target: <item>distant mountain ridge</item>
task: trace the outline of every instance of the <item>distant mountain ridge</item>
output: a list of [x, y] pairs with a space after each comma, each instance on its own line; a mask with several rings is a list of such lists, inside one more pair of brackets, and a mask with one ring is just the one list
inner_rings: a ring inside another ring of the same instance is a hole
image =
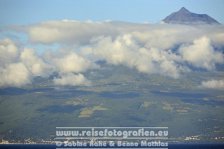
[[171, 14], [164, 19], [162, 20], [166, 23], [171, 24], [189, 24], [187, 25], [196, 24], [211, 24], [209, 25], [221, 24], [213, 18], [209, 16], [206, 14], [199, 14], [193, 13], [186, 9], [187, 8], [182, 7], [180, 10]]

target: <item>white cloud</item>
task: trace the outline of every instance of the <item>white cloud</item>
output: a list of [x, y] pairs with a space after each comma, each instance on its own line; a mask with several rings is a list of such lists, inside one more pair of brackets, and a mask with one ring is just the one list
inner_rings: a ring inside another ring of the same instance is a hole
[[194, 39], [198, 38], [204, 35], [208, 36], [214, 43], [219, 44], [223, 44], [224, 39], [222, 38], [224, 34], [223, 31], [224, 26], [191, 26], [179, 25], [157, 24], [140, 24], [121, 22], [106, 21], [102, 22], [84, 21], [85, 22], [70, 20], [61, 20], [57, 21], [49, 21], [29, 26], [25, 27], [31, 41], [40, 43], [49, 44], [53, 43], [70, 44], [89, 44], [92, 39], [101, 36], [114, 38], [120, 35], [125, 34], [132, 33], [138, 41], [139, 43], [143, 43], [146, 47], [153, 47], [161, 49], [167, 49], [173, 47], [174, 45], [186, 42], [190, 42]]
[[54, 84], [64, 86], [73, 86], [86, 85], [90, 85], [90, 82], [83, 76], [85, 75], [83, 75], [79, 73], [80, 74], [66, 73], [68, 74], [64, 74], [60, 76], [62, 77], [56, 78], [52, 81], [54, 81]]
[[[24, 66], [29, 73], [28, 78], [29, 81], [24, 80], [24, 84], [27, 82], [32, 82], [32, 78], [36, 76], [48, 76], [55, 71], [61, 74], [61, 78], [56, 78], [53, 82], [67, 82], [68, 78], [76, 78], [73, 76], [78, 74], [84, 77], [82, 73], [88, 70], [96, 67], [95, 60], [106, 60], [109, 64], [118, 65], [123, 65], [135, 69], [141, 73], [153, 74], [157, 74], [174, 78], [178, 78], [182, 73], [189, 72], [192, 67], [201, 68], [208, 70], [214, 70], [217, 64], [223, 64], [224, 60], [223, 53], [219, 48], [224, 46], [224, 26], [192, 26], [178, 25], [156, 24], [140, 24], [108, 21], [102, 22], [97, 22], [87, 21], [85, 22], [66, 20], [60, 21], [49, 21], [33, 25], [22, 27], [18, 27], [27, 33], [27, 35], [30, 40], [29, 47], [36, 46], [37, 44], [49, 44], [48, 47], [56, 43], [62, 50], [48, 51], [41, 55], [36, 54], [35, 49], [30, 49], [23, 47], [18, 48], [14, 42], [9, 39], [0, 40], [0, 66], [1, 76], [9, 69], [11, 64], [20, 63]], [[81, 83], [71, 83], [74, 85]]]
[[24, 85], [30, 83], [30, 73], [29, 71], [24, 64], [19, 61], [19, 50], [16, 45], [12, 40], [8, 39], [4, 39], [0, 41], [0, 87], [11, 86], [19, 86]]
[[9, 39], [4, 39], [0, 41], [0, 65], [7, 65], [5, 64], [10, 63], [16, 59], [18, 55], [18, 51], [19, 52], [17, 47], [13, 41]]
[[[54, 80], [55, 84], [61, 85], [65, 84], [74, 85], [83, 85], [88, 83], [87, 79], [80, 73], [83, 72], [91, 68], [95, 68], [95, 65], [85, 58], [73, 51], [58, 52], [54, 53], [50, 53], [50, 55], [45, 57], [37, 55], [34, 49], [26, 48], [23, 47], [19, 49], [13, 41], [9, 39], [5, 39], [0, 41], [0, 81], [0, 87], [13, 86], [20, 86], [25, 85], [32, 82], [32, 80], [35, 76], [39, 76], [48, 77], [52, 73], [56, 71], [63, 75], [61, 77]], [[72, 83], [68, 83], [70, 78], [74, 81]], [[79, 73], [78, 75], [73, 75], [70, 73]]]
[[11, 63], [13, 64], [9, 64], [6, 68], [0, 69], [0, 87], [5, 86], [21, 86], [30, 83], [30, 74], [26, 67], [23, 63]]
[[213, 89], [224, 89], [224, 80], [207, 80], [209, 81], [204, 81], [201, 83], [201, 87]]
[[91, 65], [90, 61], [89, 61], [81, 56], [74, 52], [69, 52], [64, 55], [60, 55], [60, 57], [53, 57], [53, 62], [57, 68], [57, 70], [63, 73], [69, 73], [73, 72], [76, 73], [83, 72], [90, 68], [91, 66]]
[[45, 22], [31, 26], [27, 30], [31, 41], [36, 42], [47, 44], [57, 42], [70, 44], [68, 43], [79, 43], [83, 44], [84, 43], [88, 43], [91, 38], [97, 36], [104, 34], [111, 35], [118, 31], [111, 24], [106, 22], [102, 23], [98, 22], [89, 22], [91, 21], [84, 22], [64, 20], [63, 20], [61, 21], [51, 21]]
[[123, 65], [127, 66], [131, 68], [135, 68], [139, 71], [143, 73], [146, 73], [151, 74], [155, 73], [176, 78], [178, 77], [180, 72], [183, 71], [181, 66], [175, 63], [175, 61], [179, 60], [178, 56], [174, 53], [169, 52], [171, 51], [162, 50], [155, 48], [149, 48], [141, 47], [137, 42], [133, 36], [132, 34], [125, 34], [121, 36], [119, 36], [113, 40], [109, 37], [104, 37], [98, 38], [94, 45], [90, 45], [93, 47], [84, 48], [83, 51], [87, 50], [89, 52], [83, 52], [85, 53], [92, 54], [98, 57], [99, 59], [103, 59], [112, 64], [117, 65]]
[[219, 63], [223, 63], [224, 60], [223, 55], [221, 52], [218, 52], [213, 49], [210, 39], [204, 36], [205, 37], [202, 37], [193, 41], [193, 44], [189, 45], [183, 45], [179, 50], [184, 60], [193, 65], [194, 66], [207, 69], [207, 70], [211, 70], [215, 69], [215, 64]]
[[36, 55], [34, 50], [32, 49], [28, 49], [26, 48], [21, 52], [20, 57], [21, 61], [25, 64], [32, 73], [34, 76], [38, 76], [38, 75], [40, 76], [45, 74], [48, 70], [49, 68], [50, 70], [50, 66], [48, 66], [45, 62], [44, 64], [43, 60]]

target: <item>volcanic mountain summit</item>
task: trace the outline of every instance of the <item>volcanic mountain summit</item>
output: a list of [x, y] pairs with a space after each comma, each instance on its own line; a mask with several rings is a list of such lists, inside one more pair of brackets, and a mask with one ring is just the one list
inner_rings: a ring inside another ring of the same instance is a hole
[[171, 24], [185, 24], [189, 25], [193, 24], [191, 25], [200, 24], [209, 24], [211, 25], [216, 24], [220, 24], [220, 23], [211, 17], [206, 14], [199, 14], [193, 13], [186, 9], [187, 8], [182, 7], [180, 10], [171, 14], [164, 19], [162, 20], [166, 23]]

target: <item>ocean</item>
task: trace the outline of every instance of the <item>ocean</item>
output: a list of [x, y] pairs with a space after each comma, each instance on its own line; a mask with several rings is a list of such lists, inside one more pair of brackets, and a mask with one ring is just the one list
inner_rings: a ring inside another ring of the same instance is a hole
[[[224, 143], [222, 144], [169, 144], [169, 145], [168, 149], [224, 149]], [[0, 147], [0, 149], [56, 149], [55, 145], [38, 144], [1, 144]], [[61, 149], [59, 148], [57, 148], [57, 149]]]

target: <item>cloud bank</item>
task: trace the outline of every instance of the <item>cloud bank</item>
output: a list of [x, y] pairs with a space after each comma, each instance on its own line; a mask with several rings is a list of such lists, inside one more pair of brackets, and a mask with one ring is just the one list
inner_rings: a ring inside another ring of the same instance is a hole
[[[56, 85], [69, 85], [73, 86], [82, 85], [88, 85], [90, 81], [84, 76], [84, 72], [95, 68], [100, 69], [95, 62], [99, 60], [105, 60], [108, 64], [117, 65], [123, 65], [136, 70], [141, 73], [152, 74], [157, 74], [174, 78], [178, 78], [181, 74], [193, 71], [198, 68], [208, 71], [214, 71], [217, 64], [224, 64], [223, 50], [224, 44], [224, 26], [220, 25], [216, 26], [192, 26], [178, 25], [156, 24], [139, 24], [120, 22], [93, 22], [89, 21], [85, 22], [75, 21], [63, 20], [61, 21], [48, 21], [32, 25], [12, 27], [12, 31], [21, 32], [25, 33], [29, 40], [29, 45], [33, 45], [33, 48], [27, 48], [25, 43], [17, 44], [13, 41], [7, 38], [0, 41], [0, 86], [19, 86], [31, 83], [33, 78], [37, 76], [49, 77], [52, 73], [56, 72], [60, 74], [51, 81]], [[48, 45], [48, 47], [55, 45], [60, 45], [58, 49], [54, 51], [48, 51], [47, 49], [41, 54], [37, 52], [36, 45]], [[15, 77], [16, 74], [20, 77]]]
[[184, 45], [179, 49], [180, 51], [180, 53], [183, 59], [184, 60], [192, 65], [196, 67], [203, 68], [208, 69], [206, 70], [211, 70], [215, 69], [215, 64], [222, 63], [223, 63], [223, 55], [221, 52], [215, 51], [211, 44], [211, 42], [209, 38], [205, 36], [198, 39], [195, 39], [192, 44], [186, 46]]
[[60, 78], [56, 78], [52, 81], [57, 85], [62, 85], [60, 86], [68, 85], [73, 86], [86, 85], [90, 85], [90, 83], [83, 75], [79, 73], [80, 74], [67, 73], [69, 74], [62, 75]]
[[224, 89], [224, 80], [207, 80], [209, 81], [204, 81], [201, 83], [201, 87], [205, 88], [216, 89]]
[[55, 85], [68, 85], [72, 86], [83, 85], [88, 85], [91, 83], [80, 73], [92, 68], [93, 64], [90, 63], [90, 61], [77, 54], [74, 52], [67, 53], [62, 52], [50, 53], [50, 55], [38, 55], [34, 49], [27, 48], [23, 47], [24, 48], [18, 48], [12, 40], [8, 39], [3, 39], [5, 40], [0, 41], [0, 54], [1, 52], [0, 59], [1, 63], [0, 64], [0, 87], [5, 87], [12, 86], [19, 87], [27, 84], [31, 84], [33, 78], [37, 76], [48, 77], [55, 72], [59, 73], [59, 77], [56, 77], [52, 80]]
[[9, 64], [7, 67], [0, 70], [0, 75], [1, 73], [0, 78], [1, 76], [0, 82], [0, 86], [18, 86], [16, 87], [20, 86], [30, 83], [30, 75], [28, 70], [24, 64], [20, 63], [11, 63], [13, 64]]

